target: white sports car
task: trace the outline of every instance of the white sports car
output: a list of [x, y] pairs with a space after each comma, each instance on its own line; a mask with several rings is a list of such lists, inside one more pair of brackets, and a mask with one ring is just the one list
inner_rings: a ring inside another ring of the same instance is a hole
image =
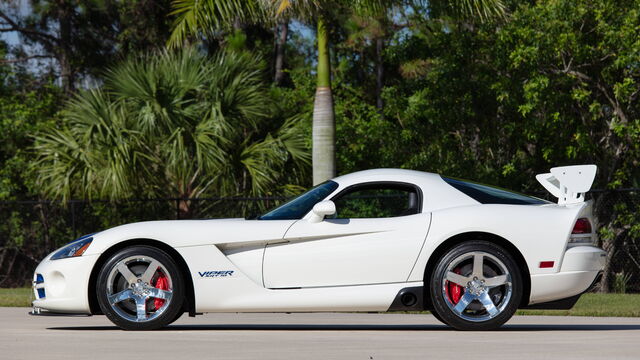
[[191, 316], [207, 312], [296, 312], [430, 310], [441, 321], [457, 329], [474, 330], [494, 329], [507, 321], [518, 308], [570, 308], [596, 280], [604, 265], [605, 252], [597, 247], [590, 202], [584, 202], [584, 193], [590, 189], [596, 170], [595, 164], [554, 168], [536, 178], [558, 199], [558, 204], [488, 186], [418, 171], [387, 169], [361, 171], [327, 181], [256, 219], [230, 219], [159, 221], [128, 224], [83, 237], [48, 255], [34, 271], [34, 313], [104, 314], [119, 327], [130, 330], [158, 329], [171, 323], [187, 312]]

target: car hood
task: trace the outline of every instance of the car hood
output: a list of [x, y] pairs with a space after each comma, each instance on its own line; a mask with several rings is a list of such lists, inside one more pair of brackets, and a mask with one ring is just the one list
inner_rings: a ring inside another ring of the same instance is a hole
[[241, 218], [229, 218], [225, 219], [185, 220], [174, 220], [152, 221], [127, 224], [108, 229], [93, 235], [94, 239], [91, 245], [85, 254], [100, 254], [110, 247], [118, 243], [131, 240], [150, 240], [163, 242], [175, 248], [191, 246], [228, 244], [235, 243], [264, 243], [282, 239], [286, 231], [295, 220], [248, 220]]

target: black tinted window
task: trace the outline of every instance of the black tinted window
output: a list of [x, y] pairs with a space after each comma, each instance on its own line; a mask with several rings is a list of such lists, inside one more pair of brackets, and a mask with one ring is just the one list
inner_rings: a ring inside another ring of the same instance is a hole
[[397, 185], [393, 184], [391, 185], [372, 185], [360, 186], [346, 192], [333, 199], [336, 205], [337, 214], [334, 218], [381, 218], [401, 216], [416, 214], [420, 211], [419, 204], [419, 198], [415, 188], [409, 186]]
[[543, 200], [506, 190], [486, 185], [450, 178], [442, 177], [443, 180], [453, 187], [479, 202], [483, 204], [504, 204], [525, 205], [546, 204], [547, 202]]
[[322, 183], [286, 203], [258, 217], [259, 220], [291, 220], [300, 219], [310, 211], [316, 203], [324, 199], [338, 187], [338, 183], [331, 181]]

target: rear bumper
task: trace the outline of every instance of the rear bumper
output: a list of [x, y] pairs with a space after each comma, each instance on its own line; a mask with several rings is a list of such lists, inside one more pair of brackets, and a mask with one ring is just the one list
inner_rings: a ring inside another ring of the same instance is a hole
[[606, 257], [606, 253], [601, 249], [591, 246], [579, 246], [568, 249], [565, 253], [560, 271], [552, 274], [540, 274], [531, 276], [531, 292], [529, 305], [553, 301], [570, 297], [580, 294], [589, 289], [600, 272], [603, 270]]
[[[577, 302], [584, 292], [577, 295], [572, 296], [567, 298], [546, 302], [537, 303], [523, 307], [523, 309], [532, 309], [555, 310], [567, 310], [572, 308]], [[585, 292], [588, 292], [592, 289], [601, 281], [602, 277], [602, 272], [599, 272], [592, 284]]]
[[87, 295], [90, 273], [99, 255], [85, 255], [85, 256], [56, 260], [50, 260], [47, 258], [41, 262], [35, 270], [33, 287], [36, 301], [35, 299], [32, 304], [36, 315], [44, 310], [48, 312], [79, 314], [91, 314]]

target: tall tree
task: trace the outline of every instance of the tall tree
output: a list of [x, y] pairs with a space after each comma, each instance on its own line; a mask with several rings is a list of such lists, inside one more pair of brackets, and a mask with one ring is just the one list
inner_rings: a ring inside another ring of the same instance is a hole
[[371, 14], [368, 16], [354, 15], [346, 24], [348, 35], [347, 39], [344, 43], [346, 47], [359, 53], [357, 70], [360, 75], [358, 80], [365, 82], [365, 76], [362, 71], [368, 65], [368, 58], [367, 49], [373, 47], [373, 56], [375, 84], [374, 91], [376, 108], [382, 117], [383, 113], [383, 102], [382, 93], [384, 85], [385, 68], [384, 51], [389, 35], [393, 27], [384, 8], [383, 13]]
[[130, 0], [126, 1], [112, 0], [33, 0], [27, 1], [9, 0], [0, 4], [0, 32], [18, 34], [20, 42], [14, 45], [14, 56], [9, 60], [15, 63], [31, 61], [29, 66], [36, 69], [48, 69], [57, 78], [64, 91], [69, 95], [87, 77], [99, 78], [105, 67], [115, 60], [137, 51], [148, 51], [163, 45], [168, 37], [169, 29], [169, 20], [167, 16], [170, 0]]
[[274, 78], [276, 85], [280, 86], [284, 83], [285, 77], [284, 66], [285, 68], [285, 51], [289, 28], [289, 23], [288, 19], [283, 19], [278, 22], [274, 32], [275, 42]]
[[317, 58], [317, 66], [316, 71], [317, 77], [312, 126], [312, 145], [313, 183], [317, 184], [336, 176], [336, 140], [334, 104], [331, 83], [330, 39], [332, 18], [330, 12], [342, 10], [365, 14], [380, 13], [393, 4], [393, 0], [359, 0], [353, 1], [331, 0], [320, 1], [316, 0], [300, 0], [296, 1], [282, 0], [271, 0], [271, 3], [277, 6], [276, 16], [281, 16], [288, 13], [312, 23], [316, 24]]
[[[227, 24], [240, 18], [249, 18], [255, 21], [272, 21], [283, 16], [299, 18], [315, 24], [317, 41], [317, 80], [314, 104], [312, 141], [313, 183], [316, 184], [331, 178], [336, 175], [335, 154], [335, 122], [331, 81], [330, 46], [330, 29], [331, 23], [330, 10], [336, 11], [338, 9], [369, 13], [383, 13], [389, 6], [402, 1], [384, 0], [358, 0], [354, 1], [338, 0], [262, 0], [240, 1], [234, 0], [218, 1], [174, 0], [174, 14], [178, 15], [170, 43], [175, 45], [184, 40], [186, 36], [202, 33], [211, 34], [223, 24]], [[471, 18], [486, 19], [504, 14], [504, 6], [501, 0], [467, 0], [449, 1], [441, 0], [439, 7], [465, 19]]]
[[239, 19], [264, 22], [272, 22], [277, 19], [288, 18], [294, 16], [300, 19], [315, 21], [317, 30], [317, 85], [313, 115], [313, 183], [316, 184], [335, 176], [335, 124], [331, 86], [331, 72], [329, 48], [329, 20], [326, 16], [325, 6], [338, 4], [344, 6], [346, 2], [305, 0], [295, 1], [282, 0], [224, 1], [215, 1], [175, 0], [174, 5], [174, 13], [177, 17], [170, 43], [174, 45], [184, 40], [186, 36], [200, 33], [211, 34], [224, 25], [228, 26]]
[[89, 69], [103, 66], [113, 50], [111, 22], [113, 18], [110, 5], [94, 0], [33, 0], [28, 3], [16, 1], [10, 1], [0, 6], [0, 32], [11, 32], [19, 34], [22, 40], [20, 54], [15, 61], [48, 58], [53, 60], [55, 74], [60, 80], [61, 86], [67, 94], [74, 91], [79, 77]]
[[[59, 89], [49, 83], [34, 88], [33, 84], [38, 83], [38, 79], [21, 68], [2, 63], [2, 58], [0, 58], [0, 119], [0, 200], [20, 200], [33, 195], [30, 191], [30, 178], [24, 170], [32, 159], [32, 154], [29, 150], [33, 143], [33, 134], [51, 124], [56, 114], [60, 109], [61, 98]], [[0, 42], [0, 55], [3, 51], [1, 42]]]
[[327, 26], [324, 19], [318, 18], [317, 24], [318, 61], [317, 70], [317, 81], [313, 112], [312, 149], [313, 179], [314, 185], [335, 177], [336, 173], [335, 156], [335, 119], [333, 99], [331, 88], [331, 68], [329, 50], [329, 38]]
[[117, 56], [120, 58], [140, 52], [148, 52], [164, 48], [170, 34], [171, 28], [171, 20], [167, 15], [171, 10], [171, 0], [110, 0], [115, 1], [117, 13], [117, 18], [114, 23], [116, 31], [115, 43], [117, 44], [117, 52], [122, 56]]

